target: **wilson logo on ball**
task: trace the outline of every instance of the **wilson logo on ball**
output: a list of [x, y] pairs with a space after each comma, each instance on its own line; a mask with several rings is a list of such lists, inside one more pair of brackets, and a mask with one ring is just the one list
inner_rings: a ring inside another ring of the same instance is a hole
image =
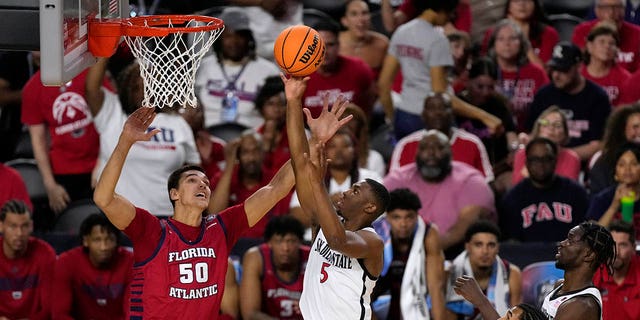
[[317, 35], [314, 35], [312, 44], [308, 46], [306, 52], [301, 56], [302, 57], [298, 60], [303, 63], [307, 63], [312, 56], [315, 52], [318, 45], [319, 40]]

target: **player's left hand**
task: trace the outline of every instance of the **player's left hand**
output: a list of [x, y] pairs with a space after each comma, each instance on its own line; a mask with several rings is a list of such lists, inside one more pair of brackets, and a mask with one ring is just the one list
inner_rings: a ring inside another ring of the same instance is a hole
[[337, 130], [350, 121], [354, 117], [351, 115], [340, 119], [349, 103], [342, 95], [338, 96], [330, 110], [329, 107], [329, 99], [328, 95], [324, 95], [324, 101], [322, 110], [318, 118], [313, 118], [309, 109], [305, 108], [303, 110], [309, 127], [314, 137], [321, 143], [325, 143], [334, 135]]
[[454, 284], [453, 288], [456, 293], [461, 296], [474, 305], [478, 305], [482, 300], [484, 296], [478, 284], [474, 278], [468, 275], [464, 275], [457, 278]]
[[156, 114], [154, 108], [144, 107], [140, 107], [129, 116], [125, 123], [121, 134], [120, 139], [132, 144], [138, 141], [148, 141], [156, 134], [160, 132], [160, 129], [156, 129], [147, 131]]

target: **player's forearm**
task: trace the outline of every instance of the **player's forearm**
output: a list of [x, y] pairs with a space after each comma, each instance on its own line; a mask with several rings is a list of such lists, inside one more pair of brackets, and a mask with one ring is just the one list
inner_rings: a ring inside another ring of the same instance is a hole
[[85, 80], [85, 98], [87, 103], [90, 108], [92, 115], [96, 115], [101, 109], [104, 98], [104, 93], [102, 90], [102, 83], [106, 70], [108, 62], [108, 58], [98, 58], [98, 61], [92, 66], [88, 70]]
[[311, 189], [311, 193], [313, 197], [313, 206], [311, 207], [316, 214], [313, 215], [320, 226], [330, 247], [335, 250], [342, 251], [343, 248], [347, 241], [346, 232], [342, 223], [336, 213], [324, 184], [309, 182]]
[[48, 153], [47, 140], [44, 124], [35, 125], [29, 126], [29, 130], [32, 147], [38, 169], [43, 179], [44, 185], [48, 188], [56, 184], [53, 174]]
[[100, 208], [107, 208], [116, 195], [115, 188], [117, 184], [128, 153], [132, 145], [132, 143], [124, 141], [120, 139], [113, 152], [107, 162], [97, 183], [94, 193], [93, 200]]
[[296, 170], [296, 165], [300, 164], [301, 161], [305, 161], [303, 154], [309, 152], [309, 147], [305, 132], [304, 131], [301, 100], [295, 99], [287, 99], [286, 123], [287, 135], [289, 144], [290, 152], [294, 170]]
[[219, 212], [224, 209], [228, 207], [229, 201], [230, 189], [233, 171], [233, 164], [227, 163], [225, 168], [218, 182], [215, 186], [215, 189], [211, 197], [208, 208], [208, 213], [213, 214]]

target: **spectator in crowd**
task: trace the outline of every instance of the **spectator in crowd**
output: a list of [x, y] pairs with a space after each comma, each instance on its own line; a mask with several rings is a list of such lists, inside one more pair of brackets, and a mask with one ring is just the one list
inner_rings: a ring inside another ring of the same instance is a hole
[[516, 126], [517, 132], [523, 132], [529, 116], [529, 106], [533, 100], [535, 94], [541, 87], [549, 82], [544, 70], [530, 61], [526, 54], [531, 50], [529, 42], [517, 23], [508, 19], [504, 19], [497, 24], [488, 41], [488, 56], [495, 60], [497, 69], [498, 81], [496, 86], [498, 91], [509, 100]]
[[258, 56], [268, 60], [273, 60], [273, 45], [280, 32], [288, 27], [303, 24], [303, 1], [297, 0], [228, 0], [226, 4], [241, 6], [247, 6], [241, 10], [245, 12], [249, 18], [249, 26], [255, 38], [255, 49]]
[[[640, 4], [634, 0], [626, 0], [624, 8], [624, 21], [628, 22], [635, 25], [640, 25]], [[596, 19], [595, 12], [595, 3], [593, 8], [591, 9], [586, 18], [589, 20]]]
[[3, 181], [0, 184], [0, 208], [7, 202], [12, 199], [16, 199], [22, 201], [32, 210], [33, 206], [24, 181], [18, 171], [0, 162], [0, 181]]
[[265, 243], [251, 248], [243, 255], [243, 271], [240, 289], [242, 318], [247, 319], [302, 319], [298, 303], [302, 291], [305, 268], [309, 255], [310, 247], [302, 244], [304, 228], [298, 220], [290, 216], [280, 216], [270, 220], [265, 229], [264, 235]]
[[453, 260], [451, 267], [448, 273], [449, 279], [448, 283], [446, 307], [447, 311], [447, 319], [475, 319], [480, 311], [476, 307], [454, 291], [453, 286], [457, 279], [464, 275], [473, 277], [480, 287], [487, 295], [489, 300], [499, 314], [506, 314], [511, 307], [522, 303], [522, 286], [520, 269], [499, 256], [499, 247], [500, 231], [496, 225], [486, 220], [480, 220], [470, 225], [465, 234], [465, 250]]
[[[184, 119], [177, 113], [175, 108], [166, 107], [161, 109], [151, 124], [152, 127], [160, 131], [148, 141], [137, 143], [132, 146], [128, 160], [124, 166], [122, 178], [116, 188], [116, 193], [126, 195], [139, 207], [146, 209], [161, 217], [171, 216], [173, 211], [170, 201], [166, 198], [167, 190], [166, 179], [171, 172], [185, 164], [199, 164], [200, 158], [195, 143], [192, 130]], [[97, 176], [100, 176], [107, 161], [117, 146], [121, 132], [128, 116], [136, 110], [148, 106], [142, 106], [143, 94], [143, 81], [139, 73], [139, 65], [135, 63], [130, 65], [121, 72], [117, 82], [118, 88], [117, 95], [101, 87], [100, 80], [104, 75], [107, 62], [107, 58], [101, 58], [88, 72], [86, 78], [86, 98], [97, 130], [100, 135], [99, 145], [100, 149]]]
[[[22, 92], [22, 122], [28, 127], [35, 158], [47, 192], [50, 208], [56, 213], [61, 213], [71, 201], [92, 198], [92, 172], [95, 166], [99, 151], [99, 137], [93, 122], [90, 110], [85, 99], [85, 81], [87, 74], [86, 69], [60, 88], [43, 86], [40, 79], [40, 71], [36, 72], [25, 85]], [[106, 78], [99, 78], [96, 83], [107, 85]]]
[[[274, 63], [256, 55], [256, 42], [250, 27], [250, 21], [245, 9], [229, 7], [224, 10], [220, 16], [225, 24], [225, 29], [220, 37], [213, 45], [214, 53], [203, 59], [197, 73], [195, 83], [197, 93], [205, 112], [205, 127], [224, 122], [237, 122], [249, 127], [256, 127], [262, 123], [262, 119], [254, 105], [254, 99], [260, 87], [264, 84], [265, 78], [279, 74], [279, 69]], [[237, 99], [237, 105], [236, 110], [222, 108], [225, 99]]]
[[14, 158], [15, 150], [22, 130], [21, 115], [21, 110], [22, 90], [24, 85], [37, 70], [40, 63], [40, 52], [10, 51], [0, 52], [0, 134], [3, 138], [0, 141], [0, 162], [5, 162]]
[[623, 144], [628, 143], [640, 144], [640, 104], [634, 104], [621, 107], [615, 110], [607, 121], [601, 150], [593, 156], [590, 162], [589, 181], [589, 186], [591, 194], [596, 194], [608, 187], [616, 184], [614, 177], [614, 170], [616, 166], [616, 152]]
[[492, 167], [484, 145], [478, 137], [466, 131], [453, 127], [454, 123], [453, 112], [451, 106], [450, 96], [445, 93], [430, 94], [425, 100], [422, 115], [424, 129], [414, 132], [398, 141], [394, 149], [390, 164], [390, 170], [394, 170], [411, 163], [415, 162], [419, 144], [428, 129], [433, 129], [443, 133], [449, 138], [453, 160], [463, 162], [471, 166], [481, 172], [485, 176], [486, 181], [490, 182], [494, 179]]
[[55, 265], [56, 254], [53, 248], [42, 240], [32, 237], [33, 223], [30, 210], [23, 201], [12, 199], [4, 204], [0, 210], [0, 242], [2, 249], [0, 256], [0, 278], [7, 282], [0, 289], [0, 318], [9, 319], [49, 319], [50, 313], [53, 273], [51, 268]]
[[619, 97], [619, 104], [631, 104], [640, 101], [640, 90], [638, 90], [636, 85], [640, 80], [640, 71], [634, 71], [623, 87], [621, 95]]
[[[394, 1], [381, 0], [381, 16], [384, 27], [388, 33], [392, 33], [401, 25], [415, 18], [421, 13], [418, 8], [419, 4], [416, 5], [417, 0], [404, 0], [396, 7], [389, 3]], [[467, 33], [471, 31], [472, 20], [472, 13], [469, 1], [463, 0], [457, 4], [454, 11], [444, 27], [446, 33], [454, 32], [457, 30]]]
[[571, 228], [584, 220], [584, 214], [588, 206], [588, 197], [585, 189], [574, 181], [554, 173], [558, 156], [558, 147], [554, 142], [546, 138], [539, 137], [530, 141], [526, 148], [526, 166], [530, 175], [507, 192], [503, 199], [499, 220], [506, 239], [513, 239], [523, 242], [562, 241]]
[[[238, 141], [230, 142], [225, 149], [225, 156], [226, 162], [224, 170], [211, 178], [211, 185], [215, 188], [209, 209], [210, 212], [218, 212], [228, 207], [237, 205], [242, 203], [258, 190], [269, 183], [277, 171], [271, 168], [265, 167], [264, 161], [263, 139], [255, 130], [250, 129], [241, 135]], [[287, 214], [290, 197], [287, 196], [277, 204], [255, 225], [242, 235], [243, 237], [254, 238], [262, 238], [267, 222], [274, 216]]]
[[188, 107], [178, 109], [179, 114], [186, 120], [193, 133], [197, 150], [200, 156], [201, 165], [208, 177], [212, 177], [222, 170], [221, 168], [224, 164], [224, 149], [226, 142], [222, 139], [212, 135], [204, 126], [204, 111], [201, 105], [196, 106], [198, 107]]
[[[557, 149], [555, 169], [556, 174], [573, 180], [578, 182], [581, 166], [581, 162], [577, 153], [571, 149], [563, 148], [569, 142], [569, 130], [566, 115], [556, 106], [550, 106], [540, 114], [534, 126], [530, 136], [524, 136], [523, 140], [539, 138], [545, 138], [550, 140], [555, 143]], [[523, 179], [530, 176], [526, 164], [526, 154], [524, 148], [520, 148], [515, 152], [512, 180], [512, 185], [516, 185]], [[567, 235], [565, 232], [562, 236]]]
[[526, 128], [531, 130], [541, 113], [551, 105], [557, 105], [567, 117], [570, 139], [567, 146], [577, 153], [581, 160], [587, 161], [599, 148], [606, 120], [611, 110], [611, 106], [607, 95], [601, 87], [586, 79], [579, 73], [580, 63], [582, 59], [582, 51], [572, 43], [560, 42], [554, 49], [552, 58], [548, 64], [550, 71], [551, 83], [543, 87], [535, 94], [527, 119]]
[[593, 277], [593, 283], [599, 289], [602, 296], [603, 306], [603, 320], [631, 320], [640, 318], [640, 284], [638, 281], [640, 278], [640, 266], [635, 249], [636, 239], [634, 227], [630, 223], [618, 220], [611, 223], [608, 228], [615, 243], [616, 247], [616, 255], [613, 265], [613, 274], [609, 275], [601, 268], [597, 270]]
[[[386, 119], [393, 124], [396, 138], [400, 139], [413, 132], [421, 129], [424, 125], [420, 116], [424, 100], [431, 92], [440, 93], [445, 92], [449, 85], [447, 79], [447, 68], [454, 64], [447, 39], [437, 27], [445, 24], [457, 5], [458, 0], [450, 1], [439, 0], [432, 2], [419, 1], [415, 5], [420, 15], [397, 30], [392, 37], [388, 52], [378, 82], [380, 93], [380, 101], [384, 109]], [[499, 119], [453, 96], [452, 105], [457, 114], [481, 120], [494, 132], [499, 129], [500, 123]], [[402, 72], [403, 77], [400, 101], [393, 103], [391, 96], [391, 88], [398, 71]], [[425, 35], [420, 37], [415, 34]]]
[[585, 61], [579, 72], [586, 78], [601, 86], [607, 94], [613, 107], [620, 105], [620, 98], [627, 82], [631, 75], [628, 71], [616, 63], [616, 57], [620, 40], [614, 25], [604, 22], [594, 26], [588, 34], [585, 50]]
[[343, 117], [352, 116], [352, 119], [346, 124], [345, 128], [351, 131], [351, 135], [356, 139], [356, 151], [358, 159], [358, 164], [360, 168], [364, 168], [374, 172], [383, 177], [387, 171], [387, 166], [383, 157], [378, 151], [370, 148], [369, 139], [369, 123], [365, 114], [360, 107], [350, 102], [346, 107]]
[[608, 22], [616, 26], [620, 38], [619, 45], [619, 50], [617, 56], [617, 62], [624, 68], [633, 73], [637, 69], [640, 62], [640, 28], [634, 24], [624, 21], [625, 13], [625, 0], [595, 0], [595, 13], [596, 19], [583, 22], [576, 26], [574, 30], [571, 42], [584, 49], [586, 43], [588, 34], [594, 26], [602, 21]]
[[[546, 18], [543, 7], [540, 0], [508, 0], [505, 9], [505, 13], [504, 17], [516, 23], [529, 41], [530, 45], [526, 53], [528, 60], [539, 67], [543, 68], [545, 64], [552, 57], [552, 49], [559, 40], [559, 34], [554, 28], [546, 24]], [[483, 51], [487, 52], [489, 39], [494, 31], [490, 28], [486, 33], [483, 42]]]
[[345, 56], [340, 53], [340, 41], [339, 37], [340, 25], [332, 19], [316, 23], [313, 27], [320, 35], [325, 45], [325, 54], [324, 59], [316, 71], [309, 76], [308, 86], [303, 98], [303, 106], [309, 109], [314, 118], [321, 113], [324, 95], [329, 95], [330, 103], [334, 102], [340, 94], [362, 108], [369, 118], [371, 117], [372, 107], [376, 97], [374, 74], [370, 67], [362, 59]]
[[51, 298], [53, 319], [126, 319], [125, 296], [132, 278], [133, 253], [119, 245], [120, 231], [113, 226], [103, 214], [92, 214], [83, 221], [79, 231], [82, 245], [62, 253], [56, 261], [54, 278], [53, 282], [55, 295]]
[[550, 292], [544, 299], [541, 310], [551, 319], [576, 319], [593, 320], [602, 319], [602, 302], [599, 290], [593, 286], [593, 276], [597, 269], [606, 269], [610, 276], [613, 272], [613, 263], [616, 255], [615, 250], [615, 243], [610, 234], [604, 227], [592, 222], [584, 222], [570, 230], [566, 239], [558, 243], [555, 267], [564, 271], [563, 281]]
[[455, 31], [447, 34], [447, 39], [449, 40], [450, 48], [453, 59], [453, 67], [449, 69], [448, 80], [456, 94], [463, 90], [467, 84], [469, 77], [468, 73], [472, 58], [471, 45], [470, 39], [467, 33], [460, 31]]
[[612, 221], [622, 219], [622, 206], [621, 202], [623, 197], [630, 197], [633, 201], [633, 214], [630, 218], [636, 230], [636, 235], [640, 234], [640, 146], [633, 144], [624, 144], [616, 152], [616, 163], [614, 175], [614, 179], [617, 184], [606, 188], [593, 196], [587, 213], [586, 218], [596, 220], [601, 226], [608, 227]]
[[440, 243], [448, 258], [453, 258], [459, 253], [467, 228], [480, 217], [494, 217], [494, 195], [480, 172], [467, 164], [451, 160], [451, 149], [447, 135], [435, 130], [430, 130], [425, 133], [418, 146], [415, 162], [391, 171], [384, 179], [384, 185], [390, 190], [401, 188], [408, 188], [418, 195], [422, 204], [419, 214], [426, 221], [436, 224], [440, 231]]
[[272, 170], [276, 170], [289, 160], [290, 156], [285, 122], [286, 118], [286, 100], [284, 96], [284, 86], [279, 76], [267, 77], [264, 84], [259, 90], [256, 96], [255, 105], [264, 120], [263, 124], [255, 130], [262, 135], [262, 145], [264, 152], [264, 165]]
[[391, 298], [386, 319], [429, 319], [429, 310], [426, 299], [428, 293], [431, 303], [431, 313], [435, 319], [442, 319], [444, 315], [444, 255], [440, 246], [438, 228], [433, 224], [426, 222], [417, 214], [421, 206], [420, 200], [416, 194], [410, 190], [404, 188], [391, 191], [386, 216], [374, 222], [374, 227], [385, 243], [383, 270], [372, 294], [372, 301], [384, 294], [389, 294]]
[[341, 19], [341, 23], [346, 30], [339, 32], [339, 55], [361, 58], [371, 69], [374, 73], [374, 78], [377, 79], [385, 57], [389, 43], [388, 37], [380, 33], [371, 30], [371, 16], [367, 2], [360, 0], [348, 0], [345, 5], [345, 11]]
[[[354, 184], [359, 181], [366, 179], [371, 179], [380, 183], [383, 181], [382, 176], [373, 171], [358, 166], [359, 161], [355, 143], [355, 139], [350, 130], [342, 128], [326, 143], [325, 150], [327, 159], [331, 159], [331, 164], [326, 172], [325, 185], [330, 195], [338, 195], [347, 190]], [[294, 190], [290, 205], [290, 213], [300, 220], [306, 227], [310, 226], [311, 222], [301, 206], [296, 192]]]
[[489, 113], [497, 117], [502, 121], [505, 133], [497, 135], [492, 135], [489, 129], [482, 122], [464, 117], [457, 117], [456, 121], [459, 128], [472, 134], [480, 138], [486, 150], [496, 178], [496, 181], [501, 180], [500, 176], [505, 173], [507, 178], [511, 171], [508, 156], [517, 144], [517, 137], [515, 131], [515, 127], [508, 106], [508, 101], [501, 95], [495, 91], [495, 86], [498, 79], [497, 71], [495, 65], [491, 59], [482, 57], [474, 61], [469, 70], [469, 80], [466, 85], [466, 89], [458, 95], [461, 99], [479, 107]]

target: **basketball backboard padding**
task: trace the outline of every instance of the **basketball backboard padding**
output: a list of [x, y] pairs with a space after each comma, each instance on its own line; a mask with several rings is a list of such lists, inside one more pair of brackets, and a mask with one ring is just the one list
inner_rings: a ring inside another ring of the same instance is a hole
[[39, 50], [39, 0], [0, 0], [0, 31], [0, 50]]
[[128, 0], [40, 0], [39, 6], [40, 16], [40, 47], [42, 52], [41, 59], [41, 82], [47, 86], [62, 86], [88, 67], [95, 63], [96, 59], [88, 50], [88, 22], [90, 18], [100, 19], [105, 18], [118, 18], [129, 17], [129, 5]]

